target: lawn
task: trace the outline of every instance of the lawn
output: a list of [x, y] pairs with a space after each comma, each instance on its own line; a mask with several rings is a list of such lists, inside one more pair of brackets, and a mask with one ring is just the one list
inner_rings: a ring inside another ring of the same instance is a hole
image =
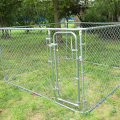
[[[34, 30], [27, 34], [26, 34], [25, 30], [13, 30], [10, 38], [6, 39], [1, 39], [2, 52], [5, 74], [6, 80], [13, 83], [31, 90], [43, 95], [51, 99], [56, 96], [75, 103], [78, 98], [77, 93], [76, 69], [76, 52], [72, 52], [71, 47], [75, 50], [75, 41], [73, 35], [68, 35], [66, 40], [66, 33], [62, 37], [65, 42], [58, 43], [56, 55], [58, 65], [57, 67], [58, 73], [58, 86], [55, 79], [55, 70], [54, 49], [49, 47], [46, 37], [48, 37], [47, 32], [43, 31]], [[0, 78], [0, 115], [1, 119], [10, 119], [14, 120], [19, 119], [21, 120], [26, 119], [72, 119], [81, 119], [85, 120], [90, 119], [120, 119], [120, 114], [119, 116], [120, 108], [120, 101], [119, 103], [120, 95], [120, 90], [119, 88], [111, 95], [100, 105], [90, 113], [86, 113], [82, 114], [73, 112], [65, 108], [60, 106], [49, 100], [39, 96], [33, 93], [28, 92], [4, 82], [3, 79], [2, 65], [0, 65]], [[84, 84], [85, 100], [88, 99], [85, 103], [85, 111], [93, 106], [106, 95], [119, 85], [120, 81], [120, 63], [119, 59], [120, 55], [119, 44], [120, 46], [120, 41], [114, 40], [108, 40], [100, 39], [97, 34], [92, 34], [88, 31], [87, 33], [83, 32], [83, 43], [86, 36], [86, 46], [83, 46], [83, 57], [87, 60], [83, 62], [84, 70], [88, 72], [84, 74]], [[81, 83], [82, 82], [81, 75], [81, 61], [79, 61], [80, 92], [82, 94], [83, 87]], [[55, 91], [51, 88], [59, 86], [61, 88], [53, 93]], [[52, 68], [52, 63], [47, 61], [53, 60], [53, 71]], [[81, 105], [83, 97], [81, 94], [80, 100]], [[69, 105], [67, 106], [77, 109], [76, 107]], [[54, 73], [54, 82], [52, 76]], [[79, 38], [77, 31], [77, 38]], [[78, 50], [80, 52], [80, 46]], [[70, 42], [72, 38], [72, 43]], [[50, 53], [51, 50], [52, 56]]]

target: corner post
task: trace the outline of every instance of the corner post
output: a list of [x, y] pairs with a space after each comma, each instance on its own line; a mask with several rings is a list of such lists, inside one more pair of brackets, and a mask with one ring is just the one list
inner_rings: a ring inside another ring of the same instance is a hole
[[83, 46], [82, 41], [82, 30], [79, 31], [80, 41], [80, 50], [81, 60], [80, 58], [81, 64], [81, 72], [82, 86], [82, 98], [83, 110], [84, 113], [85, 109], [85, 103], [83, 102], [85, 102], [84, 89], [84, 75], [83, 62], [84, 62], [83, 55], [83, 51], [82, 44]]

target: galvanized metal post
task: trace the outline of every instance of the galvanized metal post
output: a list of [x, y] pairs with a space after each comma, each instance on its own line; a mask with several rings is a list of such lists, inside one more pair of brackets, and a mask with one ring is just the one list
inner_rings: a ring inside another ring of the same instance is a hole
[[77, 75], [77, 79], [76, 77], [77, 81], [77, 89], [78, 99], [77, 103], [78, 101], [78, 108], [80, 108], [80, 89], [79, 76], [79, 62], [78, 49], [78, 45], [77, 36], [75, 42], [75, 48], [76, 46], [75, 50], [76, 48], [76, 65]]
[[56, 49], [56, 45], [57, 45], [55, 41], [55, 38], [53, 36], [53, 40], [54, 52], [54, 56], [55, 66], [55, 70], [56, 82], [57, 95], [58, 98], [59, 96], [59, 90], [58, 77], [58, 73], [57, 66], [57, 62]]
[[52, 77], [52, 81], [53, 89], [52, 87], [53, 91], [53, 97], [51, 97], [55, 100], [56, 100], [55, 87], [54, 74], [53, 64], [52, 51], [51, 38], [51, 32], [52, 31], [48, 30], [48, 34], [50, 39], [49, 41], [50, 49], [50, 61], [49, 62], [51, 63], [51, 67]]
[[85, 103], [84, 90], [84, 76], [83, 63], [84, 59], [83, 61], [83, 56], [82, 43], [82, 30], [79, 31], [80, 41], [80, 47], [81, 61], [81, 72], [82, 86], [82, 97], [83, 109], [83, 113], [85, 110], [85, 106], [84, 101]]
[[[86, 90], [87, 94], [86, 92], [87, 96], [87, 101], [86, 99], [87, 103], [87, 109], [89, 109], [88, 98], [88, 86], [87, 79], [87, 75], [86, 76]], [[86, 48], [87, 50], [86, 45], [86, 29], [85, 32], [85, 69], [86, 75], [87, 73], [86, 67], [87, 69], [86, 62]]]

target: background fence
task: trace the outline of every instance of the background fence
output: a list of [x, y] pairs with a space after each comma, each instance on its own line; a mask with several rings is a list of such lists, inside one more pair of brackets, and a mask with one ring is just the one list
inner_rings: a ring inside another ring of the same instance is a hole
[[[0, 41], [1, 58], [3, 69], [5, 81], [12, 84], [46, 98], [50, 99], [55, 102], [74, 111], [88, 112], [93, 109], [120, 86], [120, 37], [119, 33], [120, 29], [120, 25], [113, 25], [117, 23], [104, 23], [80, 23], [79, 28], [69, 28], [69, 26], [73, 26], [75, 24], [70, 23], [67, 28], [54, 28], [54, 24], [49, 24], [36, 26], [25, 26], [17, 28], [0, 28], [1, 31], [0, 36], [1, 36]], [[66, 24], [61, 24], [62, 27], [66, 27]], [[53, 28], [50, 28], [52, 25]]]

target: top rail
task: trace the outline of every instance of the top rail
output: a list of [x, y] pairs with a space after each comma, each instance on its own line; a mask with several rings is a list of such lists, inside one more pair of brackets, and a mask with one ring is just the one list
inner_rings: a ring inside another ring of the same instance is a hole
[[59, 22], [55, 23], [51, 23], [41, 24], [33, 25], [19, 26], [11, 26], [13, 27], [17, 28], [15, 27], [19, 28], [28, 27], [43, 26], [47, 26], [48, 24], [48, 26], [58, 24], [72, 24], [70, 23], [75, 24], [75, 23], [80, 24], [84, 24], [82, 23], [87, 24], [92, 24], [97, 25], [95, 24], [100, 25], [113, 25], [120, 24], [120, 22]]
[[4, 27], [0, 28], [0, 30], [68, 30], [69, 32], [69, 30], [73, 31], [86, 30], [98, 29], [103, 28], [117, 27], [120, 27], [120, 24], [116, 24], [118, 25], [112, 25], [98, 26], [94, 27], [82, 28], [22, 28], [8, 27]]

